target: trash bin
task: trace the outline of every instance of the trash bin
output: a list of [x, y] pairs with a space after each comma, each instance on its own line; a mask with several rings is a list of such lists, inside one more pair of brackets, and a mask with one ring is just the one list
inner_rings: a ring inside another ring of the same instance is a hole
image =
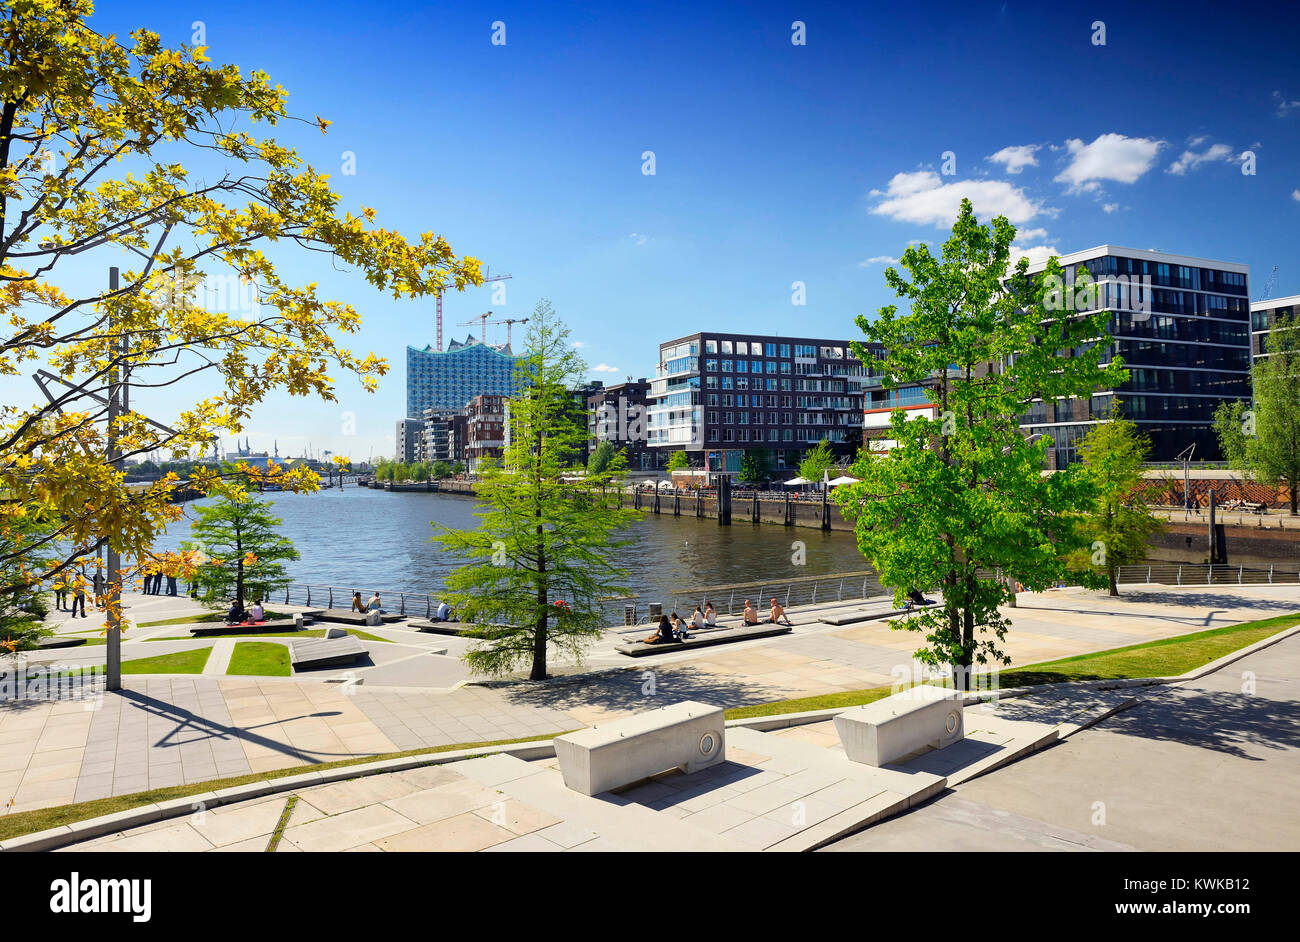
[[626, 626], [633, 626], [637, 624], [636, 619], [636, 604], [627, 604], [624, 608]]
[[663, 613], [662, 603], [648, 603], [648, 612], [650, 621], [657, 622], [661, 617]]

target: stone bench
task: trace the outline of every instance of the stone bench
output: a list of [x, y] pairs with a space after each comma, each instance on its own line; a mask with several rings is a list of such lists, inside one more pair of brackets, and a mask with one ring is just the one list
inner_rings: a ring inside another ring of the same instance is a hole
[[964, 738], [963, 702], [958, 691], [922, 684], [875, 702], [838, 714], [834, 719], [835, 727], [849, 760], [877, 767], [892, 763], [928, 748], [941, 749]]
[[[361, 640], [339, 629], [327, 629], [327, 638], [312, 638], [290, 641], [289, 646], [291, 663], [294, 670], [332, 666], [351, 663], [368, 654], [368, 650]], [[343, 632], [340, 637], [335, 632]]]
[[684, 701], [666, 707], [555, 737], [554, 744], [565, 786], [590, 796], [629, 784], [668, 770], [679, 768], [690, 774], [723, 761], [725, 757], [724, 709], [695, 701]]
[[731, 628], [713, 629], [693, 635], [685, 641], [648, 644], [643, 641], [639, 641], [615, 645], [615, 650], [622, 654], [633, 657], [638, 657], [730, 643], [791, 633], [792, 627], [767, 623], [761, 623], [753, 626], [742, 626]]
[[275, 619], [252, 623], [224, 624], [215, 626], [191, 628], [190, 633], [194, 638], [204, 637], [280, 632], [300, 629], [313, 622], [311, 618], [302, 616], [300, 613], [290, 618]]
[[380, 613], [368, 611], [364, 613], [343, 609], [326, 609], [318, 616], [319, 620], [362, 626], [376, 626], [382, 623], [391, 623], [403, 620], [405, 616], [394, 613]]

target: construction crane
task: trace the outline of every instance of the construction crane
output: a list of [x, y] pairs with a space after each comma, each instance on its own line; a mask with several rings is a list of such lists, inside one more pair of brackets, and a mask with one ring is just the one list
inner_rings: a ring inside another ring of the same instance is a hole
[[529, 322], [529, 318], [517, 319], [512, 319], [507, 318], [493, 321], [484, 321], [485, 326], [488, 324], [499, 325], [504, 324], [507, 328], [507, 348], [512, 350], [512, 325], [516, 323], [525, 324]]
[[1264, 287], [1263, 294], [1261, 300], [1266, 300], [1270, 298], [1277, 279], [1278, 270], [1278, 266], [1275, 265]]
[[[443, 314], [442, 305], [444, 288], [438, 288], [436, 295], [436, 350], [443, 351]], [[483, 283], [496, 282], [509, 280], [513, 277], [508, 274], [492, 276], [489, 267], [485, 266], [483, 270]]]
[[475, 316], [464, 322], [460, 322], [457, 326], [471, 326], [476, 322], [482, 321], [482, 325], [480, 329], [480, 342], [486, 344], [485, 327], [488, 322], [487, 319], [493, 315], [491, 311]]

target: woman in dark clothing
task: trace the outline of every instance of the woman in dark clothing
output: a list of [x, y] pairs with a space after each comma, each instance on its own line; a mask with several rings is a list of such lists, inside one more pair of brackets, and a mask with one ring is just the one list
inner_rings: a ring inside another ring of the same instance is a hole
[[226, 623], [231, 625], [243, 622], [246, 617], [246, 613], [240, 601], [237, 598], [232, 604], [228, 614]]
[[650, 644], [663, 643], [670, 643], [675, 641], [672, 625], [667, 615], [661, 615], [660, 621], [656, 632], [649, 637], [644, 639], [644, 643]]

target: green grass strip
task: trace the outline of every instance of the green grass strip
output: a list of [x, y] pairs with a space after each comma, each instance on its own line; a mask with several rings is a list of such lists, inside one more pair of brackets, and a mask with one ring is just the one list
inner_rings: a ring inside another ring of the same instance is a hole
[[265, 852], [275, 852], [281, 839], [284, 830], [299, 799], [298, 795], [294, 794], [289, 796], [276, 827], [272, 833]]
[[273, 642], [242, 641], [235, 644], [231, 659], [226, 674], [233, 675], [274, 676], [291, 676], [289, 652], [285, 645]]

